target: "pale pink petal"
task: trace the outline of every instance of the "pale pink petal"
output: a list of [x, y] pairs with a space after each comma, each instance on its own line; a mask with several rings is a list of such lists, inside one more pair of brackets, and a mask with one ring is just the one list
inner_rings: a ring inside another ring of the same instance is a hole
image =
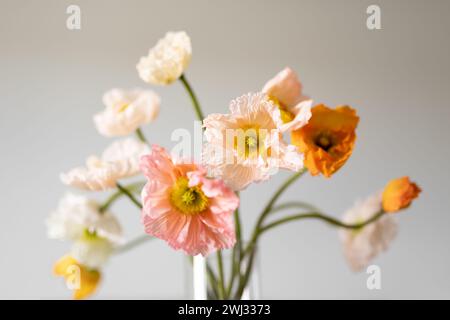
[[277, 99], [281, 103], [288, 108], [297, 104], [302, 100], [302, 86], [297, 76], [293, 70], [287, 67], [280, 72], [273, 78], [266, 83], [263, 88], [262, 91], [268, 95]]

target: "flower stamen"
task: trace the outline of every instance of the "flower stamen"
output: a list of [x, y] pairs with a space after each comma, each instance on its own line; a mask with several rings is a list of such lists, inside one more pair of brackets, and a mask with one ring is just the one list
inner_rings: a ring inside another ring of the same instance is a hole
[[189, 187], [189, 180], [185, 177], [180, 177], [170, 192], [170, 198], [172, 205], [178, 209], [182, 213], [190, 215], [200, 213], [207, 209], [209, 203], [208, 199], [199, 186]]

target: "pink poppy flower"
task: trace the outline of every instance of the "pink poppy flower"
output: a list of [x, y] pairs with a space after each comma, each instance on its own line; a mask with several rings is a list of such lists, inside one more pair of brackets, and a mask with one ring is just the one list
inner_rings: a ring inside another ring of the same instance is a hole
[[143, 207], [142, 218], [146, 233], [164, 240], [173, 248], [177, 250], [181, 249], [189, 255], [201, 254], [205, 256], [213, 251], [233, 247], [236, 241], [232, 214], [239, 204], [239, 199], [232, 190], [227, 187], [222, 180], [207, 178], [205, 169], [193, 163], [180, 162], [170, 157], [163, 147], [154, 145], [150, 154], [141, 157], [140, 167], [148, 181], [142, 192]]

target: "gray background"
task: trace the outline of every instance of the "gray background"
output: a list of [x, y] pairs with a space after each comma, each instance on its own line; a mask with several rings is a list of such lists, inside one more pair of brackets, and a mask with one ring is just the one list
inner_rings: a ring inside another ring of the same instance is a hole
[[[1, 0], [0, 5], [0, 88], [1, 104], [0, 127], [1, 146], [0, 211], [0, 298], [65, 298], [69, 295], [62, 282], [51, 275], [52, 263], [69, 249], [68, 243], [47, 240], [44, 220], [67, 189], [58, 180], [59, 173], [83, 162], [88, 154], [99, 152], [111, 141], [98, 135], [93, 125], [92, 114], [102, 109], [101, 95], [112, 87], [146, 87], [135, 71], [135, 63], [167, 30], [186, 30], [193, 40], [193, 59], [187, 73], [200, 98], [206, 113], [225, 112], [231, 99], [249, 91], [258, 91], [266, 81], [285, 66], [290, 66], [298, 72], [309, 95], [329, 105], [349, 104], [356, 108], [361, 118], [356, 149], [349, 161], [332, 179], [305, 177], [282, 198], [308, 200], [334, 216], [340, 216], [357, 198], [364, 197], [381, 188], [391, 178], [409, 174], [425, 190], [411, 209], [398, 215], [401, 231], [389, 251], [375, 260], [382, 270], [382, 291], [369, 291], [366, 287], [366, 273], [352, 274], [344, 261], [336, 230], [317, 221], [294, 223], [275, 230], [261, 241], [260, 260], [263, 298], [450, 298], [449, 171], [450, 68], [449, 57], [450, 1], [197, 1], [47, 1]], [[183, 254], [170, 250], [163, 241], [152, 241], [133, 251], [113, 259], [105, 269], [105, 278], [97, 298], [187, 298], [187, 270]], [[156, 122], [144, 128], [150, 141], [171, 148], [170, 133], [180, 127], [191, 129], [194, 118], [187, 96], [180, 84], [152, 88], [162, 96], [161, 114]], [[267, 183], [253, 186], [243, 193], [242, 210], [247, 234], [264, 202], [288, 174], [282, 172]], [[114, 208], [124, 225], [128, 238], [140, 234], [139, 212], [124, 200]], [[374, 2], [382, 8], [382, 31], [369, 31], [366, 27], [366, 7]], [[65, 9], [70, 4], [79, 4], [82, 11], [82, 30], [67, 31]], [[108, 194], [98, 193], [95, 197], [103, 200]]]

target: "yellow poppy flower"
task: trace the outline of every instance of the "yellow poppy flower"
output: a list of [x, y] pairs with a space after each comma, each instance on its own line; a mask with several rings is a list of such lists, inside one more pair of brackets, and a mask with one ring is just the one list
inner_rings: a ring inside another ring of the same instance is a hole
[[340, 106], [335, 109], [331, 109], [322, 104], [312, 108], [312, 116], [307, 125], [299, 129], [292, 132], [291, 136], [292, 144], [296, 145], [305, 156], [305, 165], [313, 176], [322, 173], [325, 177], [329, 177], [343, 166], [352, 153], [356, 137], [355, 131], [359, 120], [355, 110], [347, 106]]
[[66, 256], [64, 256], [55, 263], [53, 271], [56, 276], [63, 276], [65, 279], [68, 288], [73, 290], [73, 298], [77, 300], [86, 298], [94, 293], [101, 279], [101, 275], [99, 271], [94, 269], [90, 269], [80, 264], [77, 260], [67, 254]]

